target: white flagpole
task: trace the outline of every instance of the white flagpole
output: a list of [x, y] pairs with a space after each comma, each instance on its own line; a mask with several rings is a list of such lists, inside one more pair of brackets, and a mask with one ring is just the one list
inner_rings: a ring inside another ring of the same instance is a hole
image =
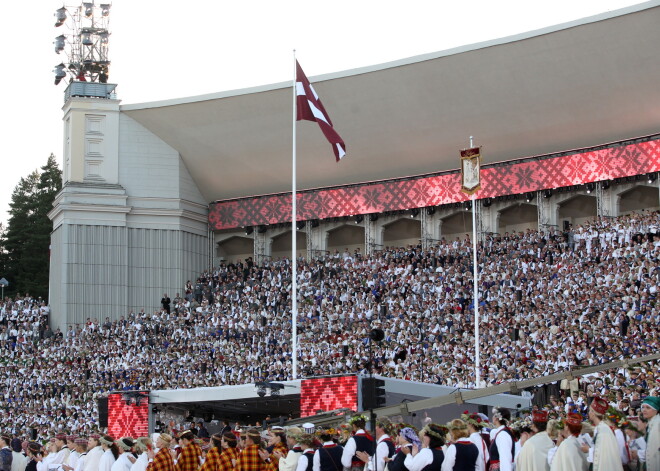
[[[480, 386], [481, 381], [480, 374], [480, 360], [479, 337], [479, 301], [477, 255], [477, 236], [476, 213], [476, 191], [472, 196], [472, 204], [473, 246], [473, 293], [474, 315], [475, 349], [475, 387], [477, 390]], [[470, 136], [470, 148], [473, 148], [473, 136]]]
[[297, 237], [296, 216], [297, 212], [296, 191], [296, 129], [297, 107], [296, 74], [297, 76], [295, 49], [293, 51], [293, 65], [294, 69], [293, 80], [293, 103], [292, 138], [293, 142], [292, 149], [292, 255], [291, 259], [292, 269], [292, 288], [291, 292], [292, 312], [292, 338], [291, 342], [292, 354], [292, 379], [297, 379], [297, 287], [297, 265], [296, 248]]

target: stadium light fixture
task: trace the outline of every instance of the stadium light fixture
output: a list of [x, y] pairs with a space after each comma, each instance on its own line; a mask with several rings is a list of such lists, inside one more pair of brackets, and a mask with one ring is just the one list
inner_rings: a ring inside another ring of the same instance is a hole
[[84, 16], [88, 18], [92, 16], [94, 7], [94, 3], [92, 2], [83, 2]]
[[465, 211], [470, 211], [472, 208], [472, 202], [470, 201], [466, 201], [463, 203], [463, 207]]
[[486, 207], [490, 207], [492, 204], [492, 198], [488, 197], [483, 200], [483, 206]]
[[364, 218], [364, 216], [360, 214], [359, 214], [355, 216], [355, 224], [359, 224], [363, 222]]
[[55, 76], [55, 85], [59, 84], [62, 79], [66, 76], [65, 67], [64, 63], [60, 63], [60, 64], [56, 66], [54, 70]]
[[419, 209], [417, 208], [412, 208], [410, 211], [410, 217], [412, 218], [416, 218], [419, 214]]
[[306, 227], [304, 226], [306, 225], [305, 221], [298, 221], [296, 224], [296, 225], [297, 230], [301, 230]]
[[657, 174], [654, 172], [650, 172], [652, 173], [648, 173], [647, 178], [648, 183], [650, 184], [654, 182], [657, 178]]
[[548, 198], [552, 197], [553, 193], [551, 189], [545, 189], [543, 193], [544, 198], [548, 199]]
[[101, 11], [101, 15], [104, 17], [105, 17], [109, 16], [110, 8], [111, 8], [111, 4], [100, 4]]
[[54, 42], [55, 46], [55, 51], [58, 55], [62, 50], [63, 52], [65, 45], [65, 36], [63, 35], [59, 35], [61, 36], [56, 37]]
[[67, 16], [65, 7], [60, 7], [62, 8], [57, 9], [54, 15], [56, 17], [56, 21], [55, 26], [56, 27], [62, 26], [66, 20]]
[[594, 183], [587, 183], [586, 186], [586, 191], [588, 194], [595, 190], [595, 187]]
[[527, 192], [525, 196], [526, 200], [528, 203], [532, 201], [533, 200], [535, 195], [534, 194], [533, 192]]

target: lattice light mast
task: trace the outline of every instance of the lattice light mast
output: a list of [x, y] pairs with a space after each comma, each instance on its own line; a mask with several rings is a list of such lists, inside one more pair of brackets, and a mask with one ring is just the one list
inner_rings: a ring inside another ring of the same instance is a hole
[[64, 6], [55, 11], [55, 28], [65, 26], [66, 32], [56, 37], [54, 43], [54, 49], [57, 54], [64, 53], [68, 58], [55, 67], [55, 86], [68, 77], [70, 82], [78, 81], [85, 82], [107, 83], [109, 75], [108, 42], [110, 34], [108, 27], [111, 3], [104, 3], [97, 5], [93, 2], [84, 2], [78, 6]]

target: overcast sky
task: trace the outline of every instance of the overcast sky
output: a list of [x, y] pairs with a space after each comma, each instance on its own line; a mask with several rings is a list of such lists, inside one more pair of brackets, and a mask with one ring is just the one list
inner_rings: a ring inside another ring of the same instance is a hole
[[[308, 77], [376, 64], [533, 30], [629, 6], [641, 2], [620, 0], [555, 0], [551, 2], [524, 0], [462, 0], [451, 2], [440, 0], [395, 2], [387, 0], [279, 1], [268, 0], [238, 1], [201, 0], [175, 3], [161, 0], [113, 0], [110, 19], [110, 82], [118, 84], [117, 95], [124, 105], [224, 91], [290, 80], [292, 75], [292, 50], [297, 49], [297, 57]], [[9, 2], [3, 5], [4, 25], [0, 30], [0, 38], [5, 50], [0, 82], [3, 90], [4, 115], [2, 133], [5, 150], [0, 173], [0, 221], [6, 221], [12, 191], [21, 177], [43, 165], [52, 152], [62, 164], [62, 114], [64, 83], [54, 87], [53, 67], [64, 59], [54, 52], [53, 41], [65, 28], [54, 28], [54, 12], [63, 2], [53, 0], [38, 0], [34, 2]], [[68, 7], [82, 2], [65, 2]]]

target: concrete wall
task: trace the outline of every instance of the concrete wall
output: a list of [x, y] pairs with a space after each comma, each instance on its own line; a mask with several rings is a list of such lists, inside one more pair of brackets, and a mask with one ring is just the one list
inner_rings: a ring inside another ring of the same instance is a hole
[[65, 148], [63, 189], [56, 198], [53, 209], [49, 215], [53, 223], [51, 243], [50, 298], [53, 327], [84, 322], [88, 318], [117, 318], [133, 310], [159, 308], [163, 293], [181, 292], [185, 282], [198, 276], [209, 264], [207, 218], [207, 205], [177, 152], [138, 123], [119, 111], [119, 101], [87, 98], [72, 98], [64, 107]]

